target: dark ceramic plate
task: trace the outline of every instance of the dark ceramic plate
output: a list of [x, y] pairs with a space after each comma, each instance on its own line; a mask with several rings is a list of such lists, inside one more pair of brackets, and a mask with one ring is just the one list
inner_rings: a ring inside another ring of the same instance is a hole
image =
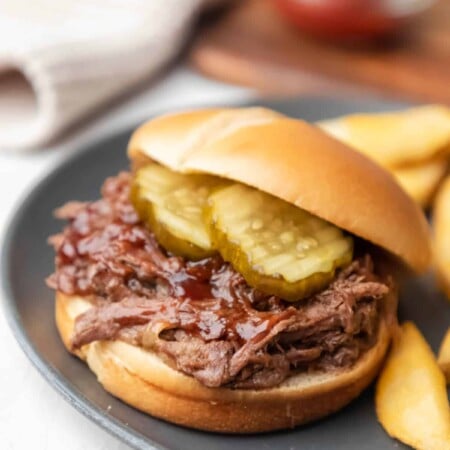
[[[54, 295], [45, 285], [44, 278], [52, 272], [53, 254], [45, 242], [48, 236], [60, 229], [61, 225], [52, 216], [52, 210], [70, 199], [89, 200], [97, 198], [100, 186], [105, 178], [127, 168], [125, 149], [131, 131], [128, 130], [88, 147], [72, 157], [41, 181], [21, 204], [7, 232], [2, 261], [5, 313], [19, 343], [29, 358], [50, 384], [81, 412], [112, 433], [135, 448], [240, 450], [253, 450], [265, 448], [314, 450], [312, 449], [368, 449], [399, 448], [399, 444], [388, 438], [376, 421], [372, 389], [368, 390], [357, 400], [342, 411], [320, 422], [293, 430], [261, 435], [237, 436], [213, 434], [186, 429], [150, 417], [124, 404], [104, 391], [88, 368], [81, 362], [67, 353], [61, 343], [53, 321]], [[409, 283], [401, 295], [400, 318], [415, 320], [435, 350], [450, 321], [450, 307], [428, 277]], [[321, 99], [300, 99], [285, 101], [268, 101], [266, 105], [293, 116], [314, 120], [359, 111], [376, 111], [399, 108], [403, 105], [370, 100], [352, 101]]]

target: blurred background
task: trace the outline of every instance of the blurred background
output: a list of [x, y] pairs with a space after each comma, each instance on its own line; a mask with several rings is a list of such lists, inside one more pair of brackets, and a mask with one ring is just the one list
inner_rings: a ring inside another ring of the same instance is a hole
[[[230, 84], [246, 86], [246, 93], [272, 95], [314, 94], [343, 96], [369, 94], [401, 98], [413, 101], [450, 103], [450, 3], [444, 0], [178, 0], [122, 0], [70, 1], [39, 0], [32, 2], [21, 0], [1, 0], [0, 6], [0, 149], [42, 148], [55, 143], [72, 127], [91, 124], [115, 108], [143, 95], [151, 87], [154, 91], [181, 68], [199, 79], [203, 76]], [[211, 97], [196, 85], [186, 83], [190, 101], [206, 101]], [[171, 95], [174, 106], [180, 100]], [[151, 106], [148, 99], [143, 107]]]
[[[234, 103], [262, 96], [299, 96], [380, 97], [418, 103], [450, 104], [450, 2], [446, 0], [237, 0], [0, 0], [0, 236], [13, 209], [34, 182], [60, 161], [89, 142], [136, 124], [161, 111], [218, 103]], [[64, 448], [126, 448], [75, 412], [44, 383], [25, 360], [0, 316], [0, 386], [7, 386], [15, 378], [22, 387], [18, 396], [17, 389], [0, 391], [0, 434], [3, 448], [28, 448], [32, 438], [35, 448], [57, 448], [68, 433], [71, 437]], [[23, 420], [30, 424], [27, 433], [22, 432]]]

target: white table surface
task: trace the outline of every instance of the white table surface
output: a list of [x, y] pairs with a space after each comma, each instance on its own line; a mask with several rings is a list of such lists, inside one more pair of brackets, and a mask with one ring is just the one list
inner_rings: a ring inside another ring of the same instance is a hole
[[[146, 119], [149, 115], [160, 110], [179, 106], [231, 101], [250, 98], [254, 94], [250, 90], [211, 81], [194, 74], [182, 66], [174, 69], [158, 81], [150, 84], [148, 88], [134, 94], [127, 100], [105, 112], [98, 118], [72, 132], [61, 141], [42, 150], [29, 153], [5, 153], [0, 150], [0, 248], [3, 244], [3, 237], [6, 225], [19, 201], [33, 185], [62, 160], [87, 142]], [[27, 359], [14, 339], [2, 313], [0, 311], [0, 450], [22, 449], [55, 450], [103, 449], [108, 450], [128, 449], [128, 447], [80, 414], [49, 386]]]

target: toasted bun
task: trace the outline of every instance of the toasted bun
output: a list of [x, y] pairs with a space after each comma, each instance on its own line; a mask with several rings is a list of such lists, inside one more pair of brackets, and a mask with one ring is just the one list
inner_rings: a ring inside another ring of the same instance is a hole
[[[291, 377], [275, 388], [259, 390], [246, 390], [205, 387], [195, 379], [171, 368], [152, 352], [120, 341], [98, 341], [84, 346], [76, 355], [85, 360], [106, 390], [127, 403], [153, 416], [186, 426], [211, 431], [241, 433], [261, 432], [292, 427], [318, 419], [337, 411], [359, 395], [370, 383], [377, 374], [389, 344], [391, 326], [387, 315], [382, 319], [377, 343], [357, 361], [351, 369], [331, 373], [301, 374]], [[90, 307], [90, 303], [81, 297], [72, 297], [57, 292], [56, 301], [56, 322], [64, 344], [70, 352], [70, 344], [75, 318]], [[395, 299], [385, 299], [395, 305]]]
[[331, 137], [317, 127], [303, 121], [291, 119], [269, 110], [261, 108], [245, 108], [241, 109], [214, 109], [193, 111], [163, 116], [143, 124], [133, 135], [129, 144], [129, 157], [138, 164], [144, 158], [154, 160], [176, 171], [185, 173], [203, 172], [234, 180], [257, 188], [291, 203], [385, 249], [398, 257], [408, 266], [418, 272], [424, 271], [430, 263], [429, 229], [425, 217], [420, 209], [399, 186], [392, 176], [367, 158]]

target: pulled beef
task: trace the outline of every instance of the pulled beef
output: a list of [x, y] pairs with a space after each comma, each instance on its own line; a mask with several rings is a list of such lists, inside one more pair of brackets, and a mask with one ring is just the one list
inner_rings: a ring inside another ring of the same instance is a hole
[[77, 318], [72, 341], [73, 348], [98, 340], [120, 339], [152, 350], [177, 369], [196, 378], [205, 385], [255, 389], [275, 386], [297, 371], [314, 370], [328, 371], [351, 366], [363, 352], [372, 346], [376, 338], [382, 300], [390, 288], [375, 275], [370, 255], [357, 259], [338, 273], [334, 280], [325, 290], [299, 302], [289, 303], [277, 297], [265, 294], [249, 286], [241, 275], [217, 255], [194, 263], [171, 255], [159, 246], [152, 233], [143, 226], [129, 201], [129, 174], [124, 173], [106, 181], [102, 190], [102, 199], [92, 203], [71, 202], [58, 210], [56, 215], [70, 222], [63, 232], [49, 239], [56, 251], [56, 272], [46, 280], [50, 287], [70, 295], [83, 295], [91, 301], [93, 307]]

